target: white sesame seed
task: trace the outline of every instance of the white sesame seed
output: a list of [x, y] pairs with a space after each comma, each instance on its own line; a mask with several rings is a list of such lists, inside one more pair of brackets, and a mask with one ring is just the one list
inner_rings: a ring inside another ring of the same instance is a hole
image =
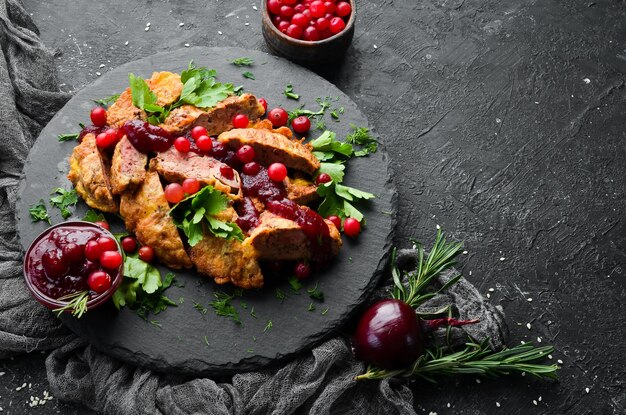
[[504, 261], [505, 259], [505, 257], [500, 257], [500, 261]]
[[468, 253], [468, 251], [466, 250], [462, 252], [463, 255], [467, 255]]
[[584, 84], [588, 84], [592, 81], [588, 78], [584, 78], [583, 81], [586, 83]]
[[373, 46], [375, 50], [376, 48], [377, 50], [378, 46], [374, 44]]
[[19, 387], [18, 387], [14, 390], [19, 391], [23, 388]]
[[256, 5], [254, 5], [252, 6], [253, 10], [258, 10], [258, 9]]
[[500, 407], [501, 406], [499, 402], [497, 402], [495, 403], [496, 407]]
[[149, 21], [147, 24], [146, 22], [146, 27], [150, 27], [151, 25], [151, 24]]
[[542, 340], [541, 337], [537, 337], [537, 342], [540, 343], [541, 343]]
[[21, 388], [25, 388], [27, 385], [27, 383], [23, 383], [21, 386]]
[[527, 323], [526, 326], [528, 330], [531, 330], [531, 323]]
[[146, 26], [144, 30], [147, 32], [148, 30], [149, 32], [150, 27], [148, 26]]
[[587, 388], [586, 386], [585, 391], [587, 394], [590, 392], [590, 388], [588, 387]]
[[125, 45], [128, 45], [129, 43], [129, 41], [127, 41], [126, 40]]
[[527, 300], [528, 302], [532, 302], [534, 300], [532, 298], [528, 298]]
[[451, 406], [451, 404], [449, 403], [447, 403], [447, 407], [450, 408]]
[[99, 66], [100, 68], [104, 68], [105, 66], [105, 64], [100, 64]]
[[554, 357], [550, 354], [549, 353], [548, 357], [551, 361], [553, 358]]
[[542, 401], [542, 397], [540, 395], [538, 398], [539, 403], [540, 402]]
[[489, 292], [493, 292], [496, 290], [493, 288], [489, 288], [488, 292], [489, 290]]
[[521, 340], [521, 344], [524, 345], [525, 343], [525, 341]]
[[436, 227], [437, 230], [440, 230], [441, 229], [440, 225], [437, 224]]
[[487, 293], [486, 296], [489, 300], [490, 298], [490, 293]]
[[220, 31], [218, 31], [218, 34], [220, 35], [224, 34]]
[[558, 359], [557, 362], [559, 364], [563, 364], [563, 361], [560, 359]]
[[249, 22], [247, 22], [243, 25], [248, 26], [249, 26]]
[[536, 407], [538, 404], [536, 400], [533, 400], [533, 403]]
[[481, 382], [481, 380], [479, 379], [475, 379], [476, 383], [480, 384]]
[[472, 271], [470, 269], [469, 273], [470, 277], [472, 275]]
[[96, 73], [97, 76], [101, 76], [101, 73], [100, 72], [96, 72]]
[[182, 21], [180, 24], [179, 22], [179, 27], [181, 27], [185, 25], [184, 21], [183, 23]]
[[526, 375], [526, 372], [522, 372], [521, 375], [523, 377], [527, 376]]
[[190, 47], [190, 44], [186, 43], [183, 45], [186, 47]]
[[29, 390], [32, 386], [32, 383], [29, 383], [28, 386]]

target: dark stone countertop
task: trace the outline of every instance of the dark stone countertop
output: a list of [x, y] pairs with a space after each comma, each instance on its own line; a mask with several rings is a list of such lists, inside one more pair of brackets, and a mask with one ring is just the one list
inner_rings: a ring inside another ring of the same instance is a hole
[[[559, 382], [543, 382], [521, 377], [477, 382], [473, 377], [444, 381], [437, 386], [414, 382], [417, 413], [508, 414], [621, 414], [626, 410], [625, 370], [624, 366], [626, 321], [621, 304], [625, 292], [626, 230], [624, 197], [626, 190], [626, 7], [623, 1], [572, 2], [519, 0], [382, 1], [360, 1], [355, 38], [344, 62], [326, 67], [323, 74], [358, 104], [386, 142], [395, 169], [400, 198], [397, 245], [406, 246], [410, 236], [430, 243], [437, 223], [455, 239], [466, 241], [465, 276], [506, 311], [512, 334], [511, 344], [538, 339], [557, 348], [552, 360], [564, 362]], [[78, 90], [114, 66], [155, 53], [191, 45], [234, 46], [266, 50], [260, 30], [259, 3], [229, 0], [217, 2], [136, 0], [73, 1], [69, 0], [23, 0], [47, 44], [60, 50], [58, 62], [65, 90]], [[28, 409], [30, 395], [42, 396], [46, 384], [43, 354], [37, 353], [0, 362], [0, 405], [6, 413], [42, 413], [87, 414], [86, 409], [53, 401], [44, 407]], [[32, 383], [31, 389], [15, 391], [23, 383]]]

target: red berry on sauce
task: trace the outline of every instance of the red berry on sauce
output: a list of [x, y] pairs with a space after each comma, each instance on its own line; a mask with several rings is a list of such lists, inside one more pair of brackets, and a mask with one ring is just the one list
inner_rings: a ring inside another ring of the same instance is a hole
[[85, 247], [81, 245], [74, 243], [66, 243], [62, 248], [62, 257], [65, 262], [70, 263], [75, 263], [83, 260]]
[[345, 27], [345, 23], [342, 18], [338, 17], [335, 17], [331, 19], [329, 27], [331, 33], [334, 34], [340, 33]]
[[278, 127], [285, 126], [288, 121], [288, 112], [281, 108], [274, 108], [269, 112], [268, 117], [274, 127]]
[[299, 26], [295, 24], [291, 24], [287, 29], [286, 34], [291, 37], [296, 39], [300, 39], [302, 37], [303, 31], [302, 27]]
[[277, 15], [280, 13], [281, 5], [282, 5], [280, 0], [268, 0], [267, 3], [267, 9], [273, 14]]
[[135, 252], [137, 248], [137, 242], [135, 238], [131, 236], [128, 236], [121, 239], [121, 245], [124, 251], [125, 252], [130, 254], [131, 253]]
[[99, 238], [98, 237], [97, 242], [101, 249], [101, 252], [108, 251], [117, 251], [117, 245], [115, 241], [111, 238], [106, 236], [103, 236]]
[[316, 17], [316, 18], [324, 16], [326, 13], [326, 9], [324, 4], [325, 3], [319, 0], [316, 0], [311, 3], [309, 9], [311, 13], [312, 17]]
[[217, 141], [213, 141], [213, 144], [212, 155], [217, 158], [221, 158], [227, 155], [227, 151], [225, 147], [222, 143], [221, 143]]
[[344, 233], [348, 236], [353, 238], [357, 236], [360, 232], [361, 230], [361, 226], [360, 222], [353, 218], [346, 218], [343, 225], [344, 227]]
[[105, 109], [101, 107], [94, 107], [90, 113], [90, 117], [93, 124], [98, 127], [103, 127], [106, 125], [107, 121], [107, 113]]
[[236, 155], [239, 160], [243, 163], [248, 163], [254, 160], [255, 156], [255, 153], [254, 148], [249, 145], [243, 145], [237, 150]]
[[242, 114], [237, 114], [233, 119], [232, 123], [234, 128], [247, 128], [249, 123], [248, 117], [246, 115]]
[[106, 251], [101, 254], [100, 259], [100, 263], [104, 268], [111, 269], [115, 269], [119, 267], [122, 263], [122, 255], [117, 251]]
[[289, 19], [293, 16], [295, 12], [293, 7], [286, 5], [282, 5], [280, 8], [280, 16], [285, 19]]
[[42, 263], [44, 270], [46, 274], [49, 278], [59, 278], [63, 276], [67, 270], [68, 266], [62, 257], [61, 251], [54, 249], [45, 252], [42, 256]]
[[85, 254], [86, 258], [92, 261], [94, 261], [99, 260], [100, 256], [103, 251], [100, 245], [97, 240], [93, 239], [95, 240], [88, 241], [85, 247]]
[[234, 178], [234, 171], [230, 166], [223, 164], [220, 167], [220, 174], [225, 178], [231, 180]]
[[203, 135], [194, 140], [198, 148], [202, 151], [207, 152], [211, 151], [213, 147], [213, 143], [210, 137], [206, 135]]
[[295, 265], [294, 271], [296, 278], [301, 279], [299, 280], [307, 279], [311, 274], [311, 268], [309, 264], [302, 262], [299, 263]]
[[340, 17], [345, 17], [350, 15], [351, 11], [351, 7], [349, 3], [344, 1], [337, 3], [336, 8], [336, 15]]
[[164, 194], [166, 199], [169, 203], [175, 204], [181, 201], [184, 197], [184, 191], [181, 185], [177, 183], [171, 183], [166, 186], [164, 190]]
[[179, 137], [174, 141], [174, 145], [176, 149], [176, 150], [182, 153], [186, 153], [190, 151], [191, 145], [190, 141], [187, 138], [183, 137]]
[[144, 246], [139, 249], [138, 255], [140, 259], [144, 261], [149, 263], [150, 262], [154, 259], [154, 250], [152, 247], [148, 246]]
[[87, 281], [88, 285], [90, 289], [98, 294], [102, 294], [110, 288], [111, 284], [111, 278], [107, 272], [103, 271], [97, 271], [90, 274]]
[[321, 17], [316, 20], [316, 27], [319, 31], [323, 31], [329, 27], [329, 20], [323, 17]]
[[338, 230], [342, 229], [341, 228], [341, 219], [339, 216], [335, 215], [332, 215], [327, 217], [327, 219], [333, 223]]
[[258, 101], [263, 107], [265, 112], [267, 111], [267, 107], [268, 107], [267, 101], [263, 98], [259, 98], [261, 99], [258, 99]]
[[291, 20], [291, 23], [300, 26], [301, 28], [305, 28], [308, 24], [308, 20], [309, 21], [306, 17], [306, 16], [301, 13], [295, 13]]
[[325, 1], [324, 3], [325, 9], [327, 14], [334, 14], [336, 10], [336, 5], [331, 1]]
[[110, 226], [109, 226], [108, 222], [104, 221], [96, 221], [95, 224], [107, 230], [110, 230]]
[[188, 178], [190, 179], [185, 179], [182, 184], [182, 187], [185, 194], [190, 195], [194, 194], [198, 192], [200, 188], [200, 183], [197, 179], [193, 178]]
[[254, 176], [259, 172], [261, 167], [258, 163], [254, 162], [249, 162], [251, 163], [246, 163], [243, 167], [243, 173], [250, 176]]
[[315, 181], [317, 185], [318, 185], [330, 182], [332, 179], [330, 175], [326, 173], [321, 173], [316, 177]]
[[308, 117], [304, 116], [301, 116], [294, 118], [292, 122], [292, 127], [294, 131], [298, 133], [303, 134], [309, 131], [311, 124], [311, 123]]
[[317, 30], [313, 25], [307, 27], [304, 31], [304, 35], [303, 36], [304, 40], [309, 41], [317, 41], [321, 39], [321, 35], [318, 29]]
[[286, 166], [282, 163], [272, 163], [267, 170], [268, 175], [271, 180], [277, 182], [282, 182], [287, 176], [287, 170]]
[[208, 135], [206, 128], [201, 126], [195, 126], [191, 131], [191, 135], [194, 140], [197, 140], [199, 137], [204, 135]]

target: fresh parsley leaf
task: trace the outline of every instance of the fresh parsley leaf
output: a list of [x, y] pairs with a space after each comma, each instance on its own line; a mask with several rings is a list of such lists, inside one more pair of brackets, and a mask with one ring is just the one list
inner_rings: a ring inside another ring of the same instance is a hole
[[215, 300], [208, 303], [215, 311], [218, 316], [222, 316], [231, 318], [234, 322], [238, 324], [242, 324], [240, 317], [237, 311], [232, 304], [232, 300], [236, 297], [234, 295], [230, 295], [222, 291], [215, 291], [214, 294]]
[[41, 221], [45, 221], [51, 224], [51, 221], [49, 216], [43, 199], [40, 199], [39, 204], [34, 204], [29, 207], [29, 213], [33, 222]]
[[174, 219], [174, 223], [184, 232], [188, 239], [189, 245], [193, 247], [202, 240], [205, 229], [215, 236], [227, 239], [235, 238], [241, 241], [244, 239], [243, 232], [236, 223], [219, 220], [216, 216], [228, 207], [228, 197], [211, 186], [206, 186], [195, 194], [187, 197], [173, 207], [170, 211], [170, 215]]
[[50, 199], [50, 204], [60, 209], [63, 219], [67, 219], [73, 213], [67, 208], [75, 205], [78, 201], [78, 195], [74, 189], [68, 191], [68, 190], [59, 187], [53, 190], [51, 194], [52, 196]]
[[335, 183], [339, 183], [343, 181], [345, 168], [345, 165], [341, 163], [337, 163], [321, 162], [320, 165], [319, 173], [324, 173], [328, 174]]
[[239, 85], [239, 86], [233, 88], [233, 93], [238, 96], [240, 96], [244, 93], [243, 89], [243, 85]]
[[366, 156], [377, 151], [378, 147], [378, 142], [370, 133], [370, 129], [363, 127], [358, 127], [352, 123], [351, 126], [352, 132], [346, 136], [346, 142], [350, 143], [354, 145], [359, 145], [363, 147], [359, 150], [354, 151], [355, 156], [359, 157]]
[[289, 283], [291, 288], [294, 292], [299, 292], [302, 287], [302, 285], [299, 279], [296, 277], [292, 275], [288, 280]]
[[155, 293], [162, 285], [162, 283], [159, 270], [150, 264], [140, 259], [136, 254], [126, 256], [124, 263], [124, 276], [130, 278], [134, 279], [140, 284], [143, 291], [148, 294]]
[[292, 84], [288, 84], [285, 89], [284, 91], [284, 95], [288, 98], [295, 100], [298, 100], [300, 96], [300, 95], [293, 92], [293, 88]]
[[318, 289], [318, 283], [316, 283], [314, 287], [309, 289], [307, 289], [307, 291], [310, 297], [311, 298], [317, 301], [323, 302], [324, 300], [324, 296], [323, 292]]
[[151, 91], [148, 85], [145, 80], [140, 77], [135, 76], [133, 73], [129, 73], [129, 81], [132, 98], [132, 103], [135, 107], [146, 110], [146, 106], [156, 106], [157, 101], [157, 97], [155, 93]]
[[330, 130], [326, 130], [316, 139], [310, 142], [310, 143], [315, 155], [319, 154], [324, 160], [329, 160], [336, 161], [351, 158], [354, 152], [353, 147], [350, 143], [342, 142], [336, 139], [336, 134]]
[[331, 105], [329, 98], [317, 98], [316, 100], [320, 106], [319, 110], [315, 112], [308, 110], [304, 109], [304, 104], [300, 106], [300, 107], [288, 112], [289, 117], [288, 120], [291, 121], [295, 118], [299, 116], [306, 116], [310, 119], [317, 121], [318, 126], [323, 123], [322, 119], [326, 111]]
[[239, 57], [241, 58], [234, 59], [231, 63], [237, 66], [251, 66], [254, 62], [255, 61], [251, 58], [247, 57]]
[[190, 78], [196, 78], [201, 81], [211, 78], [215, 78], [218, 72], [213, 69], [209, 69], [205, 67], [196, 67], [192, 59], [189, 64], [187, 70], [182, 71], [181, 76], [181, 81], [184, 85]]
[[243, 71], [242, 76], [245, 78], [255, 80], [255, 78], [254, 74], [248, 71], [244, 72]]
[[72, 134], [62, 134], [58, 135], [58, 141], [61, 142], [76, 140], [78, 140], [79, 136], [79, 133], [74, 133]]
[[120, 96], [120, 94], [118, 93], [102, 99], [92, 99], [92, 101], [99, 105], [104, 106], [108, 106], [118, 100]]
[[97, 212], [93, 209], [89, 209], [85, 214], [83, 218], [84, 221], [92, 222], [105, 221], [105, 217], [104, 216], [101, 212]]

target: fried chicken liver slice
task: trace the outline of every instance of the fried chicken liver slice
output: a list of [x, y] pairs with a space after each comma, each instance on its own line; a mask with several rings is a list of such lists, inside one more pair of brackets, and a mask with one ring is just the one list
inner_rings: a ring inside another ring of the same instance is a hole
[[[245, 242], [250, 244], [257, 252], [259, 259], [270, 260], [292, 260], [311, 259], [310, 241], [301, 228], [296, 222], [280, 217], [265, 210], [260, 216], [260, 224], [250, 234]], [[329, 229], [331, 241], [331, 250], [333, 255], [337, 255], [342, 244], [341, 237], [337, 229], [331, 222], [326, 220]]]
[[135, 233], [137, 238], [142, 245], [150, 246], [154, 249], [156, 257], [168, 267], [176, 269], [192, 267], [192, 263], [186, 252], [176, 226], [169, 214], [170, 208], [165, 196], [158, 174], [154, 172], [148, 172], [142, 185], [134, 192], [128, 191], [121, 196], [120, 212], [125, 221], [126, 228], [130, 231]]
[[192, 152], [184, 153], [179, 152], [174, 146], [166, 151], [158, 154], [150, 161], [151, 169], [157, 171], [168, 181], [182, 183], [185, 179], [194, 178], [204, 184], [210, 185], [222, 192], [238, 199], [241, 195], [241, 180], [238, 173], [233, 169], [227, 169], [232, 172], [232, 178], [228, 178], [221, 172], [221, 168], [226, 165], [213, 157], [200, 155]]
[[148, 158], [145, 154], [138, 151], [130, 142], [125, 135], [116, 146], [113, 154], [111, 166], [111, 185], [113, 194], [122, 194], [128, 187], [133, 188], [144, 181], [146, 174], [146, 166]]
[[317, 192], [317, 186], [313, 183], [300, 175], [297, 175], [292, 177], [288, 177], [285, 182], [285, 186], [287, 193], [287, 198], [301, 205], [306, 205], [319, 199], [319, 195]]
[[109, 162], [108, 158], [105, 154], [101, 153], [96, 144], [95, 136], [92, 134], [87, 134], [83, 138], [81, 143], [75, 147], [70, 158], [70, 170], [67, 177], [72, 183], [78, 194], [85, 200], [86, 204], [92, 208], [105, 212], [112, 213], [118, 213], [118, 204], [112, 193], [108, 173], [108, 166]]
[[206, 233], [202, 240], [190, 249], [190, 257], [199, 273], [213, 277], [217, 284], [225, 284], [231, 282], [236, 286], [246, 289], [263, 287], [263, 276], [257, 260], [257, 254], [254, 248], [245, 242], [241, 242], [237, 240], [220, 238]]
[[235, 115], [240, 114], [246, 115], [251, 122], [255, 121], [265, 113], [263, 106], [259, 103], [255, 96], [251, 94], [244, 94], [240, 96], [233, 95], [218, 103], [214, 107], [207, 109], [203, 109], [190, 105], [184, 105], [171, 111], [165, 122], [159, 125], [163, 129], [174, 135], [181, 135], [190, 129], [194, 126], [202, 126], [206, 128], [209, 135], [216, 135], [222, 132], [233, 128], [232, 121]]
[[286, 167], [312, 174], [319, 169], [320, 163], [307, 146], [296, 140], [292, 140], [281, 134], [264, 129], [252, 128], [246, 128], [244, 129], [234, 129], [220, 134], [218, 138], [219, 141], [232, 149], [237, 149], [244, 145], [249, 145], [253, 147], [255, 151], [255, 161], [267, 166], [275, 162], [283, 163]]

